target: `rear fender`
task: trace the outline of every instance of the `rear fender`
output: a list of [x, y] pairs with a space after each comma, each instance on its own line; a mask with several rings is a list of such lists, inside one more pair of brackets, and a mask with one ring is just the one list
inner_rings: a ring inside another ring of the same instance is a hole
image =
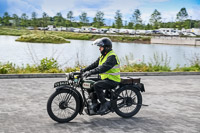
[[145, 92], [144, 84], [142, 83], [135, 83], [133, 86], [139, 90], [139, 91], [144, 92]]
[[83, 105], [83, 99], [80, 93], [74, 88], [70, 86], [66, 85], [65, 86], [61, 86], [56, 88], [56, 91], [58, 91], [62, 90], [67, 89], [71, 91], [72, 91], [78, 95], [80, 101], [80, 105], [79, 114], [82, 114], [84, 106]]
[[125, 87], [130, 88], [134, 88], [138, 90], [138, 91], [145, 92], [144, 84], [142, 83], [135, 83], [131, 85], [130, 84], [121, 86], [119, 89], [123, 89]]

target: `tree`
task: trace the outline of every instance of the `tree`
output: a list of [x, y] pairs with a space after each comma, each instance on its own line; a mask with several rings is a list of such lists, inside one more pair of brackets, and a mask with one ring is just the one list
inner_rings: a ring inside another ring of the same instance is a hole
[[113, 23], [112, 26], [112, 28], [115, 28], [115, 23]]
[[132, 16], [132, 21], [135, 25], [135, 29], [138, 29], [142, 27], [142, 24], [141, 13], [139, 9], [135, 9], [135, 10]]
[[81, 22], [84, 24], [87, 24], [89, 21], [87, 15], [87, 13], [86, 12], [82, 12], [80, 16], [79, 15], [80, 21]]
[[152, 29], [152, 25], [150, 25], [149, 23], [145, 26], [145, 30], [151, 30]]
[[182, 21], [186, 19], [187, 19], [188, 15], [186, 8], [181, 8], [179, 12], [177, 13], [176, 18], [178, 21]]
[[129, 22], [128, 25], [128, 29], [133, 29], [134, 23], [133, 22]]
[[129, 27], [127, 25], [127, 20], [125, 20], [124, 23], [124, 28], [125, 28]]
[[9, 24], [10, 16], [7, 11], [6, 13], [5, 11], [3, 18], [3, 25], [8, 26], [9, 26], [10, 22]]
[[195, 21], [194, 26], [194, 28], [200, 28], [200, 21]]
[[2, 20], [3, 20], [0, 16], [0, 26], [2, 24]]
[[151, 16], [150, 21], [150, 22], [154, 27], [156, 30], [160, 25], [161, 21], [162, 17], [161, 18], [161, 13], [155, 9]]
[[74, 17], [73, 16], [73, 12], [71, 11], [70, 10], [67, 14], [67, 19], [71, 21], [73, 21]]
[[135, 9], [135, 10], [132, 16], [132, 22], [134, 22], [136, 24], [142, 24], [141, 13], [139, 9]]
[[27, 17], [26, 13], [23, 13], [21, 17], [21, 26], [22, 26], [26, 27], [27, 25], [28, 15]]
[[123, 25], [122, 22], [122, 13], [121, 15], [120, 10], [117, 10], [116, 13], [115, 18], [114, 16], [115, 20], [116, 28], [120, 29]]
[[44, 27], [46, 27], [48, 22], [48, 17], [47, 13], [43, 12], [42, 18], [42, 22], [43, 26], [44, 33], [45, 35], [45, 28]]
[[15, 26], [19, 26], [19, 21], [20, 23], [19, 18], [17, 14], [13, 14], [13, 18], [14, 24]]
[[100, 11], [97, 11], [97, 12], [93, 20], [93, 23], [94, 27], [100, 28], [100, 27], [104, 25], [104, 20], [106, 20], [102, 17], [104, 17], [104, 13]]
[[72, 22], [74, 19], [72, 10], [71, 12], [70, 10], [67, 14], [67, 20], [69, 20], [65, 23], [69, 23], [70, 26], [72, 26]]
[[64, 26], [65, 21], [64, 18], [63, 18], [61, 13], [59, 11], [59, 14], [58, 12], [54, 18], [54, 24], [57, 26]]
[[32, 26], [35, 27], [37, 26], [37, 16], [36, 12], [32, 12]]

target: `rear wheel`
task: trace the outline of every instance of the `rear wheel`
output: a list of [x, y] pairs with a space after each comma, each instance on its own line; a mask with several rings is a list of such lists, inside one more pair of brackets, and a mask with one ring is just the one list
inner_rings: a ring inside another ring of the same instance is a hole
[[130, 87], [125, 87], [123, 88], [118, 90], [117, 93], [117, 99], [115, 103], [115, 111], [118, 115], [122, 117], [127, 118], [134, 116], [136, 114], [137, 114], [141, 107], [142, 103], [142, 97], [140, 91], [139, 92], [136, 88]]
[[80, 107], [80, 101], [78, 96], [75, 92], [68, 89], [62, 89], [64, 90], [57, 91], [52, 94], [49, 99], [47, 103], [47, 111], [50, 117], [54, 120], [60, 123], [65, 123], [70, 121], [74, 119], [77, 115], [79, 111]]

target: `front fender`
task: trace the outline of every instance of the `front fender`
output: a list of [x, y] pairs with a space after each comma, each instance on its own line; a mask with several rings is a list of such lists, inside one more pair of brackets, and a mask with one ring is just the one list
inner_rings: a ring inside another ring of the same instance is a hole
[[82, 113], [84, 107], [83, 104], [83, 100], [82, 95], [78, 92], [80, 91], [78, 91], [74, 88], [70, 86], [66, 85], [65, 86], [61, 86], [56, 88], [56, 91], [59, 91], [65, 89], [69, 89], [69, 90], [74, 92], [74, 93], [78, 95], [80, 102], [80, 107], [79, 114], [83, 114]]

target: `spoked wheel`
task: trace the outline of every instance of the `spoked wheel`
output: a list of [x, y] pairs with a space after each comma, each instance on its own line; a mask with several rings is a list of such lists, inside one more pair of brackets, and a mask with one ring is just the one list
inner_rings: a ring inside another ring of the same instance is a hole
[[117, 95], [118, 93], [117, 100], [115, 103], [116, 107], [115, 105], [115, 111], [118, 115], [122, 117], [127, 118], [134, 116], [136, 114], [137, 114], [141, 107], [142, 103], [142, 97], [140, 91], [139, 91], [135, 88], [129, 88], [131, 87], [127, 88], [125, 87], [122, 89], [118, 90]]
[[54, 120], [60, 123], [63, 123], [68, 122], [75, 118], [77, 115], [79, 111], [80, 107], [80, 101], [78, 95], [74, 92], [70, 90], [66, 89], [64, 90], [62, 90], [54, 92], [49, 99], [47, 103], [47, 111], [50, 117]]

